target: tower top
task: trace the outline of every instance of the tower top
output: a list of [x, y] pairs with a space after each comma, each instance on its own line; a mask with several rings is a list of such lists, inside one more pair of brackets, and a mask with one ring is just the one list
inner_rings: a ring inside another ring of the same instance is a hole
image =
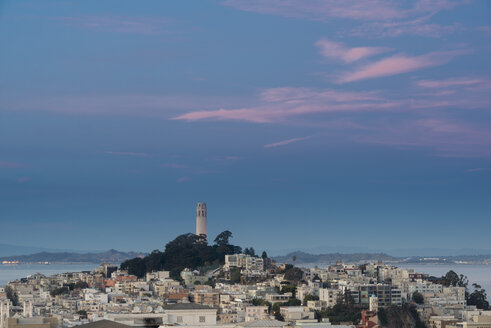
[[198, 202], [197, 204], [196, 211], [196, 235], [200, 236], [202, 235], [207, 236], [207, 210], [206, 203], [202, 202]]

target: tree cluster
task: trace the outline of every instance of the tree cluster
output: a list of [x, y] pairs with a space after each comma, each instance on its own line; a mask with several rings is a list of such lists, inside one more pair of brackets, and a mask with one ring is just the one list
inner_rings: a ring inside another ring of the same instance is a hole
[[349, 291], [347, 291], [339, 297], [336, 304], [334, 306], [321, 311], [316, 311], [316, 318], [319, 320], [323, 318], [329, 318], [330, 322], [338, 324], [342, 322], [351, 322], [357, 324], [361, 319], [361, 313], [360, 308], [356, 306], [354, 300]]
[[238, 246], [230, 245], [229, 240], [232, 236], [231, 232], [227, 230], [219, 234], [215, 239], [213, 245], [209, 245], [204, 241], [202, 236], [198, 236], [191, 233], [183, 234], [166, 244], [164, 251], [155, 250], [146, 257], [127, 260], [121, 264], [121, 269], [128, 270], [128, 273], [139, 277], [143, 277], [148, 272], [163, 270], [170, 271], [170, 275], [174, 279], [180, 280], [180, 272], [186, 268], [193, 270], [207, 266], [218, 266], [224, 264], [225, 255], [241, 253], [242, 249]]
[[472, 293], [469, 293], [468, 287], [469, 281], [466, 276], [462, 274], [458, 274], [452, 270], [451, 270], [438, 280], [438, 282], [445, 286], [464, 287], [466, 300], [468, 305], [474, 305], [480, 309], [486, 310], [490, 309], [489, 305], [489, 301], [487, 299], [487, 295], [485, 289], [482, 289], [480, 285], [474, 283], [473, 285], [472, 285], [474, 289]]

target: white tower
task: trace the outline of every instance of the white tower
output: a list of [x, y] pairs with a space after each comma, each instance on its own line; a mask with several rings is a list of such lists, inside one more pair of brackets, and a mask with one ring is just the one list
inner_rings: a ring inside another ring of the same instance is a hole
[[7, 324], [7, 320], [10, 316], [10, 310], [11, 306], [10, 301], [8, 298], [0, 298], [0, 328], [5, 328]]
[[201, 236], [199, 235], [204, 235], [206, 239], [207, 235], [207, 210], [206, 203], [201, 203], [201, 202], [197, 204], [196, 229], [196, 235]]
[[372, 295], [369, 299], [369, 311], [378, 312], [378, 297], [374, 295]]
[[31, 300], [26, 300], [24, 301], [23, 302], [23, 316], [29, 318], [33, 317], [33, 304]]

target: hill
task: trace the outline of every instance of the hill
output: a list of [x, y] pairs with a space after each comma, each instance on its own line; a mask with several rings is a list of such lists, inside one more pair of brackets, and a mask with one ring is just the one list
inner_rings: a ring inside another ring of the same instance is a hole
[[98, 264], [103, 262], [107, 262], [117, 264], [132, 258], [146, 256], [142, 253], [132, 252], [122, 252], [112, 249], [108, 251], [96, 253], [84, 253], [62, 252], [43, 252], [27, 255], [20, 255], [1, 257], [0, 261], [18, 261], [21, 263], [35, 263], [39, 262], [60, 263], [94, 263]]
[[[300, 265], [305, 265], [309, 264], [313, 265], [330, 264], [335, 263], [338, 261], [352, 263], [374, 261], [396, 261], [399, 259], [384, 253], [357, 253], [347, 254], [339, 253], [317, 254], [311, 254], [299, 251], [293, 252], [283, 256], [277, 256], [273, 258], [277, 263], [286, 263]], [[295, 261], [293, 261], [293, 257], [295, 257]]]

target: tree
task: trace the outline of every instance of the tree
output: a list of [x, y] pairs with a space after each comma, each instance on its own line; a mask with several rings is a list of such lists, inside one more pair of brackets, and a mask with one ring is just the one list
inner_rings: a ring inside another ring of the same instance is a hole
[[267, 253], [265, 252], [267, 251], [263, 251], [261, 256], [263, 259], [267, 259], [268, 257]]
[[298, 282], [298, 281], [302, 280], [303, 276], [303, 272], [300, 268], [294, 267], [293, 267], [285, 271], [284, 279], [287, 280], [294, 282]]
[[80, 310], [76, 312], [78, 313], [77, 314], [84, 318], [87, 318], [87, 311], [85, 310]]
[[232, 268], [230, 272], [230, 282], [233, 283], [239, 283], [241, 280], [241, 269], [239, 268]]
[[52, 291], [50, 293], [51, 296], [54, 297], [58, 295], [68, 294], [69, 293], [69, 289], [68, 286], [62, 286], [64, 287], [60, 287], [56, 289], [55, 289]]
[[73, 289], [75, 289], [79, 290], [84, 289], [89, 287], [88, 283], [84, 281], [79, 281], [81, 280], [77, 281], [74, 285]]
[[137, 257], [126, 261], [121, 264], [121, 269], [126, 270], [127, 270], [130, 275], [134, 275], [141, 278], [145, 275], [146, 271], [146, 265], [144, 259], [140, 258]]
[[246, 248], [244, 252], [244, 254], [252, 256], [256, 256], [255, 251], [253, 247], [249, 247], [251, 248]]
[[280, 321], [284, 321], [284, 317], [281, 315], [280, 308], [283, 304], [284, 303], [279, 302], [272, 304], [272, 312], [276, 320]]
[[229, 239], [232, 238], [232, 232], [228, 231], [230, 230], [226, 230], [217, 235], [217, 236], [214, 241], [214, 243], [218, 246], [230, 245], [229, 244]]
[[291, 293], [293, 298], [297, 297], [296, 296], [296, 287], [291, 285], [284, 285], [281, 287], [280, 294]]
[[420, 293], [417, 291], [412, 294], [412, 299], [415, 303], [420, 304], [424, 304], [424, 296]]
[[304, 305], [307, 305], [307, 302], [310, 301], [315, 301], [319, 300], [319, 296], [314, 295], [310, 294], [306, 294], [308, 295], [305, 295], [304, 300]]
[[473, 286], [474, 287], [474, 291], [470, 294], [469, 294], [467, 302], [468, 305], [475, 305], [478, 309], [487, 310], [489, 309], [489, 302], [487, 301], [487, 297], [486, 290], [482, 289], [480, 285], [474, 283]]
[[449, 270], [441, 279], [442, 284], [447, 287], [450, 286], [459, 287], [463, 287], [467, 288], [468, 282], [468, 280], [466, 276], [462, 274], [458, 275], [457, 273], [452, 270]]
[[17, 306], [19, 305], [18, 296], [16, 292], [8, 285], [7, 285], [4, 290], [6, 293], [7, 298], [12, 302], [12, 305]]

